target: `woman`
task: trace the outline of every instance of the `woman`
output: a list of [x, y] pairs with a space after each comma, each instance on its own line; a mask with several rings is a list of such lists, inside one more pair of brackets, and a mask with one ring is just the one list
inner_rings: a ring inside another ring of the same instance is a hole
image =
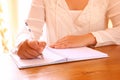
[[[29, 16], [27, 20], [28, 28], [24, 28], [24, 29], [17, 39], [18, 41], [18, 50], [17, 55], [18, 53], [19, 57], [24, 59], [31, 58], [35, 58], [41, 54], [46, 45], [46, 44], [53, 48], [69, 48], [73, 47], [92, 46], [96, 46], [94, 47], [109, 45], [120, 45], [120, 0], [33, 0], [32, 5]], [[47, 42], [43, 42], [39, 41], [39, 40], [41, 33], [42, 35], [43, 25], [46, 21], [47, 38]], [[111, 19], [113, 26], [113, 28], [108, 28], [108, 20]], [[32, 36], [31, 34], [32, 32]]]

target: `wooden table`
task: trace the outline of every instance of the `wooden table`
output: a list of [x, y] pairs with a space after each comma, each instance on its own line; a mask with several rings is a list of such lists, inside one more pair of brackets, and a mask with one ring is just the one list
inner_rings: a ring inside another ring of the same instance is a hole
[[107, 53], [111, 57], [107, 58], [94, 60], [82, 61], [69, 63], [63, 64], [52, 65], [39, 67], [25, 69], [19, 70], [16, 65], [14, 63], [9, 55], [0, 55], [0, 80], [120, 80], [120, 46], [105, 46], [107, 47], [102, 47], [96, 48], [94, 49]]

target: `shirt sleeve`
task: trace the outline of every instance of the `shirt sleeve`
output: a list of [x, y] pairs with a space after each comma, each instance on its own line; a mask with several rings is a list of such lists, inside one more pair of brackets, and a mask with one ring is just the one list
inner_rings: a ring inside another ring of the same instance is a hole
[[45, 20], [45, 12], [44, 7], [45, 9], [44, 4], [44, 0], [32, 0], [30, 11], [28, 17], [26, 21], [27, 25], [28, 26], [23, 26], [22, 30], [20, 31], [17, 37], [17, 41], [16, 44], [17, 45], [21, 42], [27, 39], [39, 39], [42, 33], [43, 27]]
[[120, 7], [119, 9], [120, 5], [120, 0], [108, 0], [107, 16], [112, 22], [113, 27], [111, 28], [107, 28], [109, 29], [99, 31], [93, 32], [92, 33], [95, 37], [97, 41], [96, 47], [100, 46], [111, 45], [120, 45]]

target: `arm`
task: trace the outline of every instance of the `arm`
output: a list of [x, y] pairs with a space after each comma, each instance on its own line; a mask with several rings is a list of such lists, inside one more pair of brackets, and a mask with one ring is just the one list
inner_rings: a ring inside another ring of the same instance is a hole
[[29, 26], [23, 25], [23, 27], [20, 31], [17, 37], [16, 47], [17, 46], [21, 43], [21, 42], [26, 40], [27, 39], [37, 39], [38, 40], [39, 39], [41, 34], [42, 34], [42, 30], [45, 20], [44, 5], [43, 0], [33, 0], [31, 6], [31, 7], [28, 18], [26, 21], [26, 22], [28, 25]]
[[47, 43], [38, 41], [39, 38], [42, 33], [42, 30], [43, 26], [45, 19], [44, 21], [45, 16], [43, 15], [45, 15], [44, 10], [44, 4], [43, 0], [33, 0], [32, 3], [31, 9], [29, 15], [29, 16], [26, 22], [28, 26], [25, 26], [21, 32], [20, 33], [17, 39], [17, 45], [15, 45], [19, 48], [18, 49], [17, 53], [20, 58], [26, 59], [31, 58], [29, 59], [34, 58], [35, 58], [40, 55], [41, 55], [44, 48], [46, 44]]
[[45, 0], [33, 0], [31, 9], [29, 15], [29, 16], [26, 22], [27, 22], [27, 23], [29, 27], [32, 31], [34, 35], [35, 40], [36, 39], [39, 39], [41, 34], [42, 34], [42, 30], [45, 20], [45, 11], [44, 2], [43, 1]]
[[105, 30], [94, 32], [91, 33], [95, 36], [97, 42], [96, 47], [98, 46], [113, 45], [120, 45], [120, 7], [119, 9], [120, 5], [120, 0], [107, 0], [109, 1], [108, 6], [107, 14], [108, 18], [110, 18], [112, 22], [113, 26], [113, 28], [110, 28]]

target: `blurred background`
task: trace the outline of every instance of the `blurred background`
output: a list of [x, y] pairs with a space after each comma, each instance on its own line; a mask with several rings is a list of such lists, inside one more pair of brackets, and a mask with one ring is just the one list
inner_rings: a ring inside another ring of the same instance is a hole
[[31, 3], [32, 0], [0, 0], [0, 54], [4, 53], [8, 53], [10, 49], [12, 49], [15, 45], [15, 39], [18, 31], [22, 26], [22, 25], [27, 17], [30, 7]]

